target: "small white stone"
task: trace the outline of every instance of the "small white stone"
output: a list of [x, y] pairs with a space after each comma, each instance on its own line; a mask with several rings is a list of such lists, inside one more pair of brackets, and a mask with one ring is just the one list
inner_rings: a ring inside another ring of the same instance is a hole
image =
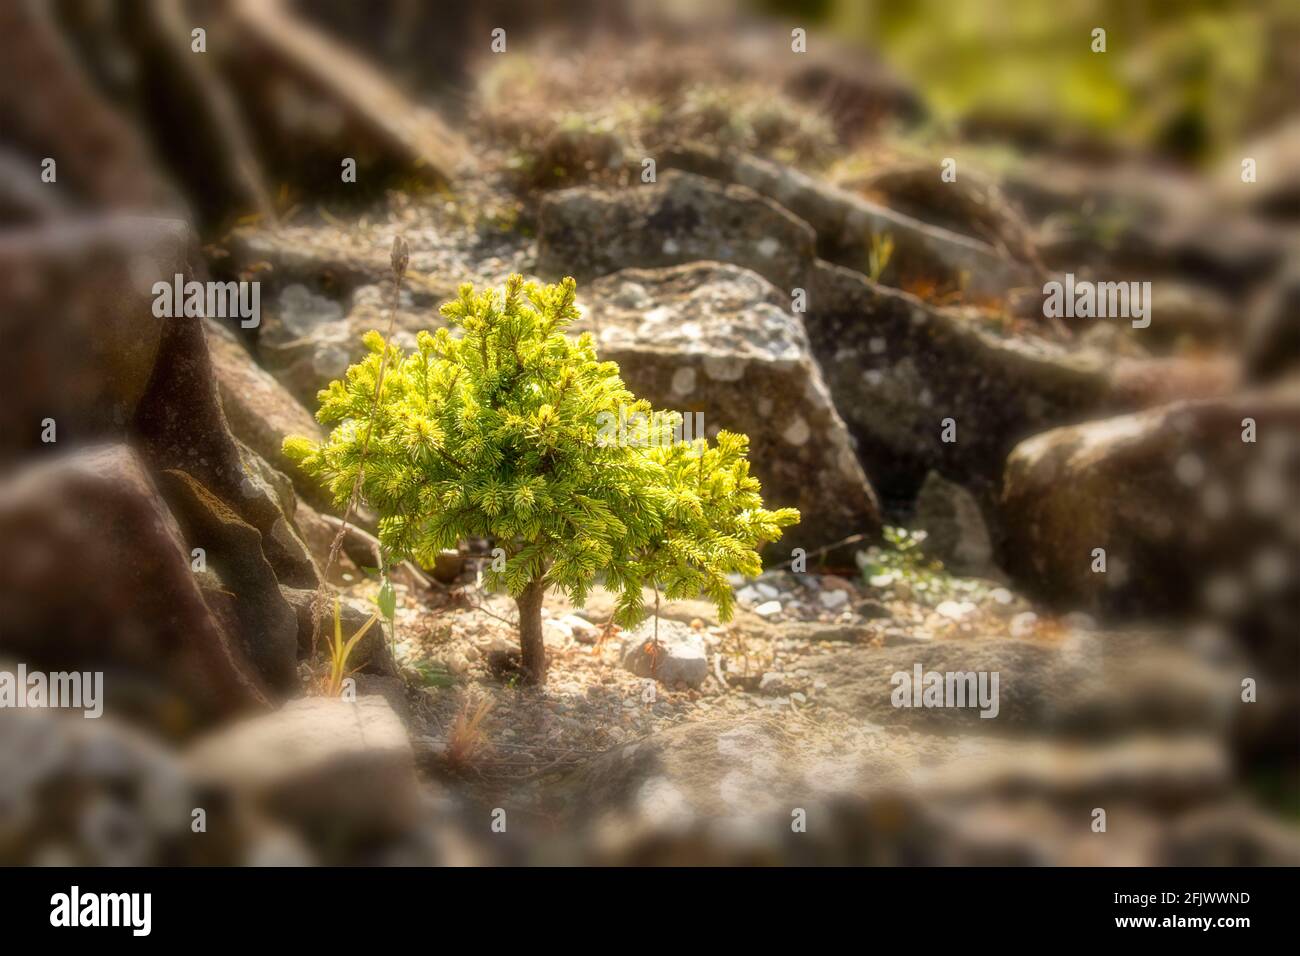
[[601, 628], [576, 614], [568, 614], [559, 619], [556, 623], [568, 628], [573, 638], [583, 643], [593, 643], [598, 638]]
[[954, 621], [961, 621], [976, 610], [976, 606], [972, 602], [947, 600], [940, 603], [935, 610], [939, 615]]
[[1012, 636], [1016, 638], [1028, 637], [1035, 628], [1038, 618], [1034, 612], [1022, 612], [1011, 619], [1009, 629]]
[[572, 639], [573, 635], [573, 631], [571, 627], [562, 620], [549, 620], [544, 623], [544, 629], [547, 636], [554, 640], [565, 640]]
[[819, 595], [819, 600], [822, 606], [830, 610], [835, 610], [847, 604], [848, 600], [848, 593], [842, 590], [823, 590]]
[[770, 600], [759, 605], [753, 609], [755, 613], [764, 618], [771, 617], [781, 613], [782, 609], [781, 603], [776, 600]]

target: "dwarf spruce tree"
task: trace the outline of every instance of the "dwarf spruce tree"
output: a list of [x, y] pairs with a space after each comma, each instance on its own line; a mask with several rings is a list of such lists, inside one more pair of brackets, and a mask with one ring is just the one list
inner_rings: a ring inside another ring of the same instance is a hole
[[580, 607], [598, 577], [618, 595], [615, 621], [632, 627], [646, 615], [642, 587], [654, 588], [670, 599], [704, 594], [726, 621], [733, 611], [728, 573], [756, 575], [761, 569], [757, 548], [800, 518], [796, 509], [764, 510], [758, 480], [749, 474], [746, 436], [720, 431], [712, 448], [702, 436], [689, 443], [672, 440], [681, 416], [654, 412], [626, 389], [615, 363], [598, 361], [592, 336], [569, 337], [564, 331], [577, 316], [574, 279], [541, 287], [516, 275], [508, 279], [503, 294], [466, 285], [440, 310], [452, 328], [418, 334], [417, 349], [408, 355], [373, 331], [364, 336], [370, 354], [320, 392], [319, 421], [334, 428], [324, 443], [290, 437], [284, 449], [330, 488], [340, 506], [347, 502], [360, 472], [361, 498], [380, 515], [379, 536], [388, 553], [430, 564], [438, 552], [469, 536], [493, 539], [506, 559], [489, 573], [488, 584], [506, 588], [518, 605], [524, 675], [539, 682], [545, 671], [541, 617], [543, 595], [549, 587], [561, 589]]

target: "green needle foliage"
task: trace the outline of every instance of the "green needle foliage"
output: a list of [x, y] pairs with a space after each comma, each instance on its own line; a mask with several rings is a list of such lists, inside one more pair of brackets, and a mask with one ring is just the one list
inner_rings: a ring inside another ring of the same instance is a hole
[[[461, 286], [458, 297], [440, 309], [452, 328], [419, 333], [417, 350], [407, 355], [371, 330], [364, 338], [370, 354], [320, 393], [319, 421], [334, 428], [323, 444], [297, 437], [286, 440], [285, 451], [329, 488], [340, 505], [346, 504], [361, 468], [361, 498], [380, 515], [379, 536], [388, 553], [430, 563], [439, 551], [469, 537], [494, 538], [506, 557], [495, 563], [487, 583], [505, 588], [519, 603], [524, 672], [532, 681], [544, 678], [540, 612], [545, 589], [560, 588], [580, 607], [597, 579], [619, 594], [615, 620], [631, 627], [646, 616], [642, 587], [652, 587], [670, 599], [704, 594], [727, 621], [734, 607], [727, 574], [757, 575], [762, 568], [757, 549], [800, 518], [796, 509], [764, 510], [758, 480], [749, 474], [747, 437], [720, 431], [712, 448], [703, 436], [690, 443], [672, 440], [680, 415], [654, 412], [625, 387], [615, 363], [598, 361], [592, 336], [569, 337], [564, 331], [577, 316], [574, 279], [543, 287], [514, 275], [503, 292]], [[608, 422], [641, 421], [632, 441]], [[376, 385], [385, 350], [388, 364], [377, 403]]]

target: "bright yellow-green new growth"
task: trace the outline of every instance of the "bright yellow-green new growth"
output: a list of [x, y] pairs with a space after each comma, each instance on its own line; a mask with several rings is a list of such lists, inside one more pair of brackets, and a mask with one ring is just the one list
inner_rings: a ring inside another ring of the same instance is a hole
[[[757, 548], [800, 519], [796, 509], [764, 510], [758, 480], [749, 474], [746, 436], [721, 431], [712, 447], [702, 436], [689, 443], [672, 440], [681, 416], [654, 412], [625, 388], [616, 363], [599, 361], [590, 334], [570, 338], [564, 331], [577, 316], [574, 279], [540, 287], [515, 275], [507, 281], [503, 294], [466, 285], [440, 310], [452, 328], [419, 333], [417, 350], [407, 355], [373, 331], [364, 336], [370, 354], [320, 393], [319, 421], [334, 428], [324, 443], [290, 437], [284, 450], [329, 487], [340, 505], [347, 504], [361, 462], [367, 429], [372, 429], [361, 484], [361, 498], [380, 515], [379, 537], [390, 554], [430, 562], [438, 551], [469, 537], [492, 538], [506, 553], [505, 567], [488, 581], [505, 587], [519, 603], [525, 670], [537, 680], [543, 676], [539, 619], [542, 595], [548, 587], [561, 588], [580, 606], [598, 578], [619, 594], [615, 620], [628, 627], [645, 617], [642, 587], [656, 588], [670, 599], [704, 594], [727, 621], [734, 607], [727, 574], [757, 575], [761, 569]], [[610, 424], [631, 419], [644, 424], [634, 439]], [[389, 359], [377, 404], [376, 384], [385, 348]]]

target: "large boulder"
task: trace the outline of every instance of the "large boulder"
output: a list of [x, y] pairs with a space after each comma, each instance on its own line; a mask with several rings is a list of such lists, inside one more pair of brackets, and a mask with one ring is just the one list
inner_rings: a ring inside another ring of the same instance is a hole
[[[882, 282], [897, 287], [925, 286], [940, 291], [958, 291], [980, 297], [999, 297], [1013, 289], [1037, 284], [1038, 269], [1006, 253], [1006, 238], [997, 249], [982, 239], [921, 220], [778, 163], [747, 155], [730, 156], [694, 146], [670, 151], [663, 164], [744, 187], [775, 202], [814, 229], [818, 257], [860, 271], [867, 271], [876, 244], [889, 240], [891, 252], [877, 276]], [[1019, 255], [1029, 254], [1023, 237], [1013, 245]]]
[[8, 712], [0, 723], [0, 797], [5, 811], [0, 816], [0, 865], [133, 866], [222, 862], [209, 854], [211, 845], [191, 832], [192, 810], [200, 804], [191, 783], [172, 751], [143, 733], [107, 717], [89, 720], [34, 710]]
[[[820, 656], [806, 664], [810, 679], [822, 688], [816, 696], [819, 704], [886, 726], [903, 725], [940, 732], [1087, 739], [1126, 737], [1139, 731], [1197, 733], [1226, 740], [1236, 685], [1234, 675], [1204, 661], [1159, 632], [1079, 633], [1057, 643], [1004, 638], [968, 640], [943, 639], [905, 646], [853, 648]], [[984, 687], [990, 706], [968, 697], [965, 706], [914, 705], [923, 695], [928, 673], [986, 675]], [[922, 677], [920, 689], [915, 689], [918, 666]], [[903, 693], [900, 688], [914, 688], [915, 698]], [[996, 690], [990, 679], [997, 674]], [[896, 694], [904, 694], [899, 707]]]
[[655, 406], [702, 417], [704, 433], [712, 437], [721, 428], [750, 436], [753, 472], [762, 480], [765, 500], [770, 507], [799, 507], [803, 520], [783, 537], [780, 548], [818, 549], [858, 532], [877, 533], [880, 521], [874, 493], [854, 455], [848, 429], [834, 406], [800, 322], [787, 311], [788, 298], [760, 276], [739, 266], [708, 262], [655, 270], [627, 270], [598, 280], [581, 290], [585, 313], [581, 326], [596, 333], [601, 358], [617, 362], [629, 389]]
[[[1294, 505], [1300, 485], [1300, 393], [1292, 386], [1225, 399], [1177, 403], [1137, 413], [1048, 431], [1019, 444], [1008, 461], [1002, 503], [1007, 534], [1007, 567], [1047, 599], [1102, 612], [1206, 614], [1230, 620], [1242, 616], [1293, 621], [1300, 535]], [[1105, 550], [1102, 570], [1096, 549]]]
[[836, 405], [857, 442], [857, 452], [878, 491], [888, 497], [911, 499], [931, 469], [968, 486], [982, 498], [990, 498], [999, 486], [1004, 459], [1018, 441], [1046, 428], [1085, 418], [1104, 406], [1111, 390], [1107, 370], [1100, 357], [1069, 353], [1045, 339], [998, 338], [967, 323], [957, 314], [931, 307], [915, 297], [877, 284], [850, 269], [819, 263], [809, 291], [808, 335]]
[[[1205, 179], [1190, 172], [1179, 174], [1139, 162], [1073, 163], [1055, 156], [1047, 160], [1023, 163], [1006, 171], [1002, 189], [1034, 220], [1041, 222], [1037, 248], [1048, 269], [1079, 274], [1092, 270], [1110, 280], [1146, 280], [1163, 276], [1194, 275], [1198, 281], [1232, 295], [1273, 273], [1287, 256], [1287, 233], [1276, 225], [1245, 215], [1226, 204], [1208, 188]], [[1097, 223], [1106, 223], [1104, 241], [1098, 241]], [[1238, 166], [1236, 190], [1242, 188]], [[1089, 215], [1078, 214], [1086, 206]]]
[[206, 599], [267, 685], [283, 693], [297, 687], [297, 618], [283, 597], [273, 570], [263, 554], [261, 533], [235, 514], [186, 472], [168, 469], [159, 478], [190, 548], [202, 548], [208, 577], [203, 584]]
[[301, 472], [294, 462], [284, 455], [282, 445], [285, 438], [294, 434], [318, 440], [324, 433], [307, 408], [285, 389], [276, 378], [259, 366], [252, 356], [229, 330], [214, 323], [208, 326], [208, 344], [224, 412], [233, 434], [272, 466], [291, 478], [298, 494], [320, 506], [329, 506], [329, 497], [317, 482]]
[[319, 697], [296, 699], [275, 712], [230, 725], [196, 742], [185, 755], [185, 765], [199, 784], [245, 801], [273, 820], [294, 829], [315, 845], [347, 845], [400, 834], [413, 823], [420, 803], [413, 753], [400, 720], [382, 696], [366, 695], [352, 701]]
[[674, 170], [660, 172], [657, 182], [615, 191], [581, 187], [548, 194], [540, 207], [538, 233], [538, 272], [548, 276], [572, 275], [582, 281], [626, 268], [669, 266], [700, 260], [715, 260], [743, 266], [759, 273], [788, 295], [803, 285], [814, 254], [814, 233], [808, 225], [773, 202], [744, 187], [730, 186], [692, 174]]
[[184, 733], [195, 725], [264, 704], [268, 696], [246, 654], [207, 606], [181, 533], [137, 456], [123, 445], [94, 448], [31, 465], [6, 481], [0, 502], [0, 651], [45, 670], [104, 671], [108, 709], [136, 716], [171, 732]]
[[311, 587], [320, 577], [305, 546], [292, 531], [289, 520], [276, 495], [247, 463], [247, 456], [232, 433], [222, 407], [216, 371], [208, 349], [205, 322], [194, 318], [155, 319], [147, 312], [139, 320], [162, 324], [162, 334], [154, 369], [147, 390], [137, 406], [130, 430], [144, 459], [156, 473], [175, 469], [186, 472], [230, 509], [260, 532], [265, 553], [281, 582]]
[[145, 396], [162, 345], [167, 321], [152, 317], [152, 283], [184, 272], [192, 235], [182, 221], [118, 217], [10, 231], [0, 238], [0, 313], [5, 314], [8, 342], [0, 362], [0, 375], [12, 386], [0, 414], [0, 459], [10, 460], [41, 448], [42, 420], [53, 418], [62, 446], [121, 436]]
[[0, 8], [0, 125], [5, 131], [5, 143], [38, 163], [44, 157], [57, 158], [58, 193], [76, 198], [70, 205], [118, 210], [162, 212], [175, 216], [185, 216], [184, 203], [159, 167], [147, 139], [96, 88], [91, 75], [59, 31], [63, 12], [40, 3], [11, 3]]
[[930, 225], [987, 243], [1001, 254], [1025, 265], [1036, 264], [1036, 254], [1029, 228], [1020, 215], [1002, 194], [996, 183], [979, 172], [966, 167], [955, 181], [947, 181], [938, 174], [934, 162], [903, 162], [885, 164], [839, 184], [889, 209]]
[[[841, 716], [832, 729], [800, 728], [770, 717], [689, 722], [617, 748], [585, 764], [571, 779], [574, 822], [589, 827], [592, 854], [597, 862], [683, 865], [722, 864], [1150, 864], [1162, 862], [1162, 837], [1183, 818], [1182, 807], [1222, 807], [1231, 772], [1223, 750], [1208, 740], [1122, 740], [1091, 744], [966, 739], [885, 728]], [[1111, 830], [1127, 834], [1126, 840], [1099, 843], [1086, 808], [1108, 806]], [[1296, 859], [1293, 840], [1271, 858]]]
[[281, 2], [238, 2], [229, 5], [231, 35], [217, 52], [226, 76], [276, 167], [305, 174], [299, 167], [327, 156], [355, 155], [364, 176], [399, 171], [430, 186], [446, 185], [473, 169], [474, 159], [459, 136], [432, 109], [407, 97], [381, 70]]
[[15, 235], [0, 244], [0, 307], [13, 317], [18, 336], [1, 371], [21, 386], [0, 417], [6, 439], [0, 445], [0, 461], [49, 447], [41, 441], [46, 417], [53, 419], [59, 447], [130, 438], [151, 470], [184, 469], [262, 533], [267, 556], [278, 574], [295, 585], [315, 579], [315, 570], [304, 546], [287, 532], [286, 514], [269, 490], [250, 471], [222, 411], [202, 320], [190, 316], [156, 317], [154, 284], [194, 279], [188, 264], [195, 240], [187, 224], [175, 220], [117, 217], [88, 223], [64, 224]]

